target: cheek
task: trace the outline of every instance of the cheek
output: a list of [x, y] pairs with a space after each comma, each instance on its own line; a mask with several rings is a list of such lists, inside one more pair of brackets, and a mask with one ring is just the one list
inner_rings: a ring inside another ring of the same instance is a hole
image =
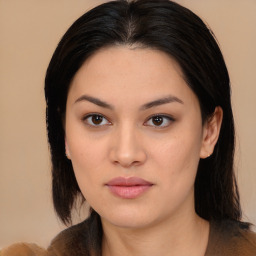
[[154, 152], [151, 152], [152, 158], [157, 165], [158, 165], [157, 169], [159, 169], [159, 179], [165, 182], [166, 188], [171, 187], [174, 189], [179, 190], [179, 187], [185, 186], [189, 186], [193, 185], [197, 171], [199, 161], [200, 157], [201, 139], [200, 135], [188, 132], [184, 133], [177, 134], [165, 140], [165, 142], [157, 144]]
[[[200, 155], [201, 141], [199, 137], [198, 138], [193, 134], [187, 136], [183, 134], [179, 136], [174, 136], [157, 145], [155, 145], [155, 158], [157, 158], [159, 162], [160, 163], [167, 166], [175, 166], [173, 165], [183, 166], [195, 161], [195, 162], [199, 162]], [[153, 152], [150, 154], [154, 154]]]
[[71, 155], [71, 159], [75, 175], [79, 186], [85, 197], [85, 189], [91, 188], [91, 184], [95, 184], [100, 181], [102, 174], [102, 165], [106, 158], [106, 148], [104, 144], [104, 141], [100, 140], [96, 140], [91, 138], [87, 135], [81, 135], [75, 134], [70, 137], [73, 138], [69, 141], [67, 137], [67, 142], [69, 146], [69, 150]]
[[157, 169], [159, 170], [158, 175], [157, 181], [160, 185], [161, 191], [162, 191], [161, 195], [165, 195], [165, 202], [171, 210], [178, 208], [187, 200], [193, 200], [194, 192], [193, 194], [194, 188], [195, 179], [197, 171], [199, 159], [199, 151], [192, 140], [190, 141], [183, 136], [183, 139], [178, 137], [165, 143], [161, 150], [159, 147], [157, 162], [158, 166]]
[[73, 170], [79, 187], [84, 197], [88, 203], [92, 206], [94, 201], [99, 200], [100, 196], [97, 189], [95, 191], [95, 186], [92, 186], [92, 184], [99, 186], [103, 184], [102, 175], [102, 165], [104, 156], [103, 147], [99, 145], [95, 145], [90, 143], [90, 141], [86, 140], [78, 143], [73, 143], [71, 149]]

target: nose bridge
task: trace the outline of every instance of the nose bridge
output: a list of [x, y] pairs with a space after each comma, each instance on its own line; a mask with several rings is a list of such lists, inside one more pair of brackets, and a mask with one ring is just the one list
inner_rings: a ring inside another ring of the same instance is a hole
[[125, 154], [129, 154], [129, 152], [131, 153], [135, 151], [137, 147], [136, 134], [135, 128], [131, 125], [129, 124], [123, 124], [120, 128], [118, 132], [118, 138], [119, 138], [118, 142], [118, 146], [120, 153], [122, 152]]
[[112, 149], [112, 160], [116, 163], [118, 163], [123, 166], [128, 167], [135, 164], [137, 165], [142, 163], [145, 161], [146, 157], [146, 153], [143, 147], [142, 138], [140, 138], [139, 132], [137, 127], [127, 122], [125, 122], [121, 124], [116, 128], [115, 138], [114, 140], [115, 142]]

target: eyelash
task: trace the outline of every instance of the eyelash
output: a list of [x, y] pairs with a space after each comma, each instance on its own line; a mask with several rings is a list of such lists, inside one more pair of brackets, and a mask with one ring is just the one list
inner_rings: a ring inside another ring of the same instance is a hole
[[[155, 128], [165, 128], [169, 126], [170, 124], [171, 123], [175, 121], [176, 120], [172, 117], [168, 115], [160, 114], [155, 114], [147, 119], [147, 121], [143, 123], [146, 126], [151, 126]], [[82, 118], [82, 121], [86, 123], [86, 125], [88, 125], [94, 128], [98, 128], [104, 126], [110, 125], [112, 124], [104, 115], [96, 113], [91, 113], [93, 114], [86, 115], [86, 116]], [[160, 125], [148, 124], [146, 124], [150, 121], [153, 122], [153, 118], [160, 118], [161, 120], [162, 121], [166, 123], [167, 121], [167, 124], [162, 125], [162, 122]], [[102, 124], [101, 122], [98, 124], [93, 123], [92, 118], [89, 122], [88, 120], [93, 117], [97, 117], [101, 119], [101, 120], [105, 120], [106, 123]]]

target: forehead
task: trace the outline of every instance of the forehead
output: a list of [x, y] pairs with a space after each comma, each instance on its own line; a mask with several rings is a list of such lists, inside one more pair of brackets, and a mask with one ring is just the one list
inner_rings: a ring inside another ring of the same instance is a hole
[[[152, 77], [158, 78], [164, 75], [164, 73], [173, 73], [172, 76], [176, 73], [181, 77], [183, 77], [183, 74], [179, 65], [173, 58], [162, 51], [150, 48], [140, 47], [118, 46], [113, 46], [109, 47], [105, 47], [99, 50], [87, 59], [79, 70], [76, 75], [77, 76], [86, 71], [88, 72], [92, 72], [91, 75], [96, 74], [102, 76], [109, 77], [109, 71], [119, 70], [119, 75], [123, 74], [124, 75], [135, 76], [139, 74], [139, 77], [144, 78], [144, 74], [148, 77], [154, 78]], [[115, 74], [111, 73], [112, 77]]]
[[102, 48], [85, 61], [81, 68], [77, 72], [72, 82], [69, 94], [78, 96], [83, 93], [95, 95], [106, 98], [113, 99], [113, 97], [120, 97], [123, 95], [128, 98], [134, 99], [135, 95], [140, 94], [141, 99], [149, 100], [153, 97], [161, 97], [169, 94], [173, 94], [178, 97], [191, 97], [193, 93], [184, 80], [182, 71], [179, 65], [175, 60], [165, 53], [158, 50], [147, 48], [131, 48], [127, 46], [112, 46], [114, 47]]

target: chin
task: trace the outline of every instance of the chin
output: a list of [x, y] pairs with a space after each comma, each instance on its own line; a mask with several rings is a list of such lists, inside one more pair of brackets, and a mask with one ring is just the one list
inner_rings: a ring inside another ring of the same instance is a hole
[[141, 211], [131, 211], [125, 210], [127, 211], [117, 211], [106, 214], [100, 214], [101, 218], [103, 222], [106, 222], [114, 226], [121, 228], [134, 229], [138, 229], [147, 227], [153, 224], [156, 220], [150, 211], [144, 214], [143, 215]]
[[106, 220], [108, 221], [113, 225], [120, 228], [129, 229], [142, 229], [147, 227], [151, 225], [152, 223], [153, 222], [148, 220], [142, 219], [137, 219], [133, 217], [134, 218], [127, 219], [129, 218], [120, 218], [112, 220]]

